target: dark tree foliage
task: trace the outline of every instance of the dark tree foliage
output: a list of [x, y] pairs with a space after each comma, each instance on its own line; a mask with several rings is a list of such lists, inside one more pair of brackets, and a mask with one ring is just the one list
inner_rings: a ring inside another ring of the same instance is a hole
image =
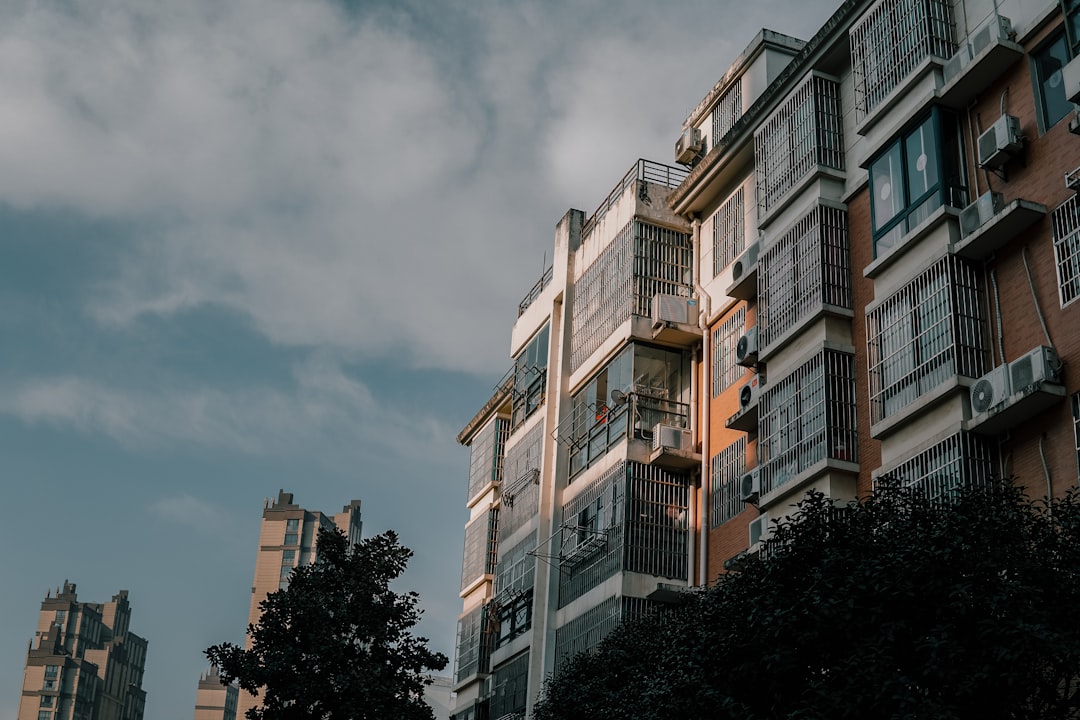
[[260, 605], [262, 614], [258, 624], [247, 628], [252, 644], [249, 650], [227, 643], [208, 648], [205, 655], [219, 668], [224, 682], [236, 680], [243, 690], [260, 694], [262, 706], [248, 710], [248, 720], [359, 720], [397, 718], [408, 720], [431, 720], [433, 713], [423, 700], [426, 671], [444, 669], [448, 658], [427, 648], [427, 639], [410, 633], [421, 614], [416, 593], [395, 593], [389, 584], [403, 572], [413, 552], [398, 543], [396, 533], [388, 532], [362, 540], [351, 549], [341, 531], [319, 530], [317, 563], [295, 568], [286, 588], [270, 594]]
[[689, 594], [685, 603], [669, 613], [621, 625], [593, 651], [572, 657], [547, 684], [535, 710], [534, 720], [646, 720], [885, 719], [952, 720], [1080, 718], [1080, 497], [1075, 490], [1054, 502], [1032, 501], [1012, 484], [964, 491], [934, 502], [887, 481], [865, 500], [837, 508], [821, 494], [808, 494], [791, 517], [779, 523], [763, 554], [746, 557], [708, 589]]

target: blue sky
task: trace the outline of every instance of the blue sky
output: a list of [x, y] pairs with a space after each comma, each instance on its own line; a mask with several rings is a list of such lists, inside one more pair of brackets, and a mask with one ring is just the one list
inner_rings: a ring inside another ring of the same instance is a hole
[[339, 2], [328, 0], [166, 0], [9, 0], [0, 6], [0, 333], [0, 480], [4, 501], [0, 647], [0, 720], [15, 718], [25, 653], [45, 591], [70, 579], [84, 600], [105, 601], [120, 589], [130, 590], [134, 630], [149, 639], [147, 716], [159, 720], [190, 719], [205, 646], [242, 639], [263, 499], [284, 488], [306, 507], [334, 513], [352, 498], [362, 499], [365, 534], [393, 527], [417, 554], [401, 587], [420, 591], [426, 612], [421, 629], [436, 648], [452, 656], [468, 457], [453, 440], [509, 365], [508, 340], [517, 302], [541, 274], [558, 220], [570, 206], [591, 211], [639, 156], [668, 162], [682, 121], [761, 26], [808, 38], [839, 3], [833, 1], [618, 3], [607, 0]]

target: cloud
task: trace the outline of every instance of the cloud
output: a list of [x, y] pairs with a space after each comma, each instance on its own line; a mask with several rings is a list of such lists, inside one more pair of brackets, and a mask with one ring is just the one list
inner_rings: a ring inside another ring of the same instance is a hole
[[220, 535], [230, 525], [228, 515], [221, 509], [204, 501], [185, 494], [180, 496], [164, 497], [153, 503], [149, 508], [150, 512], [161, 520], [190, 527], [200, 533], [211, 535]]

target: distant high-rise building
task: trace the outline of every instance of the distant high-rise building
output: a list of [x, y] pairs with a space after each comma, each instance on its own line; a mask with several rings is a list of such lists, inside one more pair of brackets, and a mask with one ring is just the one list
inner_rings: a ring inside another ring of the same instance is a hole
[[209, 670], [201, 676], [198, 686], [194, 720], [236, 720], [239, 690], [235, 684], [226, 684], [222, 682], [217, 666], [211, 666]]
[[129, 630], [131, 610], [124, 589], [105, 604], [78, 602], [76, 594], [76, 584], [65, 581], [62, 590], [48, 593], [42, 604], [35, 639], [28, 652], [19, 710], [17, 720], [143, 720], [146, 694], [141, 687], [148, 642]]
[[[293, 494], [280, 491], [277, 500], [265, 500], [253, 583], [248, 624], [253, 625], [258, 623], [261, 613], [259, 606], [268, 594], [286, 586], [292, 569], [298, 565], [312, 563], [316, 556], [316, 544], [319, 528], [338, 529], [344, 532], [350, 545], [357, 543], [361, 535], [361, 500], [353, 500], [338, 514], [330, 516], [318, 511], [309, 511], [293, 503]], [[245, 692], [240, 694], [235, 717], [243, 718], [248, 709], [258, 704], [258, 699]], [[246, 642], [250, 648], [250, 637]]]

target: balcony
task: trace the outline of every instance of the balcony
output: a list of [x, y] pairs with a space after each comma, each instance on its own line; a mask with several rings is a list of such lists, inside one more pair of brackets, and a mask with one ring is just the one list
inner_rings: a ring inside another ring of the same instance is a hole
[[530, 290], [526, 296], [519, 302], [518, 311], [518, 317], [521, 317], [525, 312], [538, 298], [543, 291], [551, 282], [553, 278], [553, 266], [548, 266], [540, 278]]

